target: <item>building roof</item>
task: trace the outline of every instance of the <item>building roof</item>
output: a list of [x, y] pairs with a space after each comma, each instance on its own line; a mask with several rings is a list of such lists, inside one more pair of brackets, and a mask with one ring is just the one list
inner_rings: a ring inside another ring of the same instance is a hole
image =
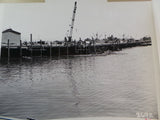
[[8, 29], [2, 32], [3, 33], [11, 32], [19, 35], [22, 33], [12, 30], [13, 29]]

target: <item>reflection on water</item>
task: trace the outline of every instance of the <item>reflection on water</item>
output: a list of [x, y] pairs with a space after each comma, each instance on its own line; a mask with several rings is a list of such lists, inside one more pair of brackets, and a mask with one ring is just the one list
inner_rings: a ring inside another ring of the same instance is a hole
[[148, 112], [153, 114], [154, 118], [157, 118], [157, 109], [154, 79], [153, 72], [153, 66], [151, 56], [151, 47], [138, 47], [136, 48], [128, 49], [105, 56], [74, 56], [66, 58], [59, 58], [61, 59], [53, 58], [51, 59], [45, 58], [13, 60], [8, 63], [3, 60], [0, 65], [0, 115], [22, 118], [32, 117], [38, 119], [62, 118], [67, 117], [77, 117], [100, 116], [127, 117], [136, 117], [136, 112]]

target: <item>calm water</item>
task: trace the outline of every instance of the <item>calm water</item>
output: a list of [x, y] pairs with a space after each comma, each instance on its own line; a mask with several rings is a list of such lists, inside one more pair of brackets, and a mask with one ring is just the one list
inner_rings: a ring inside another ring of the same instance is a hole
[[4, 63], [0, 63], [0, 115], [21, 118], [31, 117], [38, 119], [43, 119], [71, 117], [106, 116], [121, 117], [136, 117], [136, 112], [149, 112], [153, 114], [154, 118], [157, 118], [157, 108], [155, 90], [155, 84], [153, 76], [153, 68], [151, 56], [151, 47], [135, 47], [137, 48], [126, 49], [122, 51], [113, 53], [113, 54], [105, 56], [80, 56], [70, 57], [67, 59], [63, 58], [59, 59], [41, 59], [41, 58], [33, 60], [19, 60], [13, 61], [8, 64]]

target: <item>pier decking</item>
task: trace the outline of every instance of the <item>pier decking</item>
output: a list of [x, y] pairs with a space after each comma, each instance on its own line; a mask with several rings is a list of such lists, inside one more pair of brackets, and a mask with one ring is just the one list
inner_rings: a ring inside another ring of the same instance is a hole
[[34, 45], [29, 45], [23, 46], [25, 45], [17, 46], [2, 46], [1, 49], [1, 58], [6, 58], [10, 57], [11, 58], [28, 57], [47, 57], [58, 56], [73, 55], [77, 55], [94, 54], [101, 54], [109, 50], [110, 51], [118, 51], [123, 49], [128, 48], [139, 46], [146, 46], [151, 45], [151, 41], [138, 41], [140, 42], [122, 43], [107, 43], [92, 45], [85, 45], [87, 46], [82, 45], [78, 45], [76, 44], [59, 46], [52, 46], [52, 44], [48, 45], [40, 45], [32, 46]]

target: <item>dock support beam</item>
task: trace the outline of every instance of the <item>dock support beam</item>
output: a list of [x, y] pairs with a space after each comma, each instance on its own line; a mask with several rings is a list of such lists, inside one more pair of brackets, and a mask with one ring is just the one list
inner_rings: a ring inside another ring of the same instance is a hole
[[60, 59], [60, 44], [58, 47], [58, 56]]
[[52, 56], [52, 42], [50, 42], [50, 59]]
[[22, 57], [22, 40], [20, 40], [20, 57]]
[[32, 47], [33, 49], [32, 42], [33, 44], [32, 39], [32, 34], [30, 34], [30, 43], [31, 49], [30, 47], [31, 51], [31, 58], [33, 54], [33, 52]]
[[8, 62], [10, 58], [10, 40], [8, 38]]
[[40, 40], [40, 50], [41, 54], [40, 52], [41, 59], [43, 55], [42, 54], [42, 40]]

